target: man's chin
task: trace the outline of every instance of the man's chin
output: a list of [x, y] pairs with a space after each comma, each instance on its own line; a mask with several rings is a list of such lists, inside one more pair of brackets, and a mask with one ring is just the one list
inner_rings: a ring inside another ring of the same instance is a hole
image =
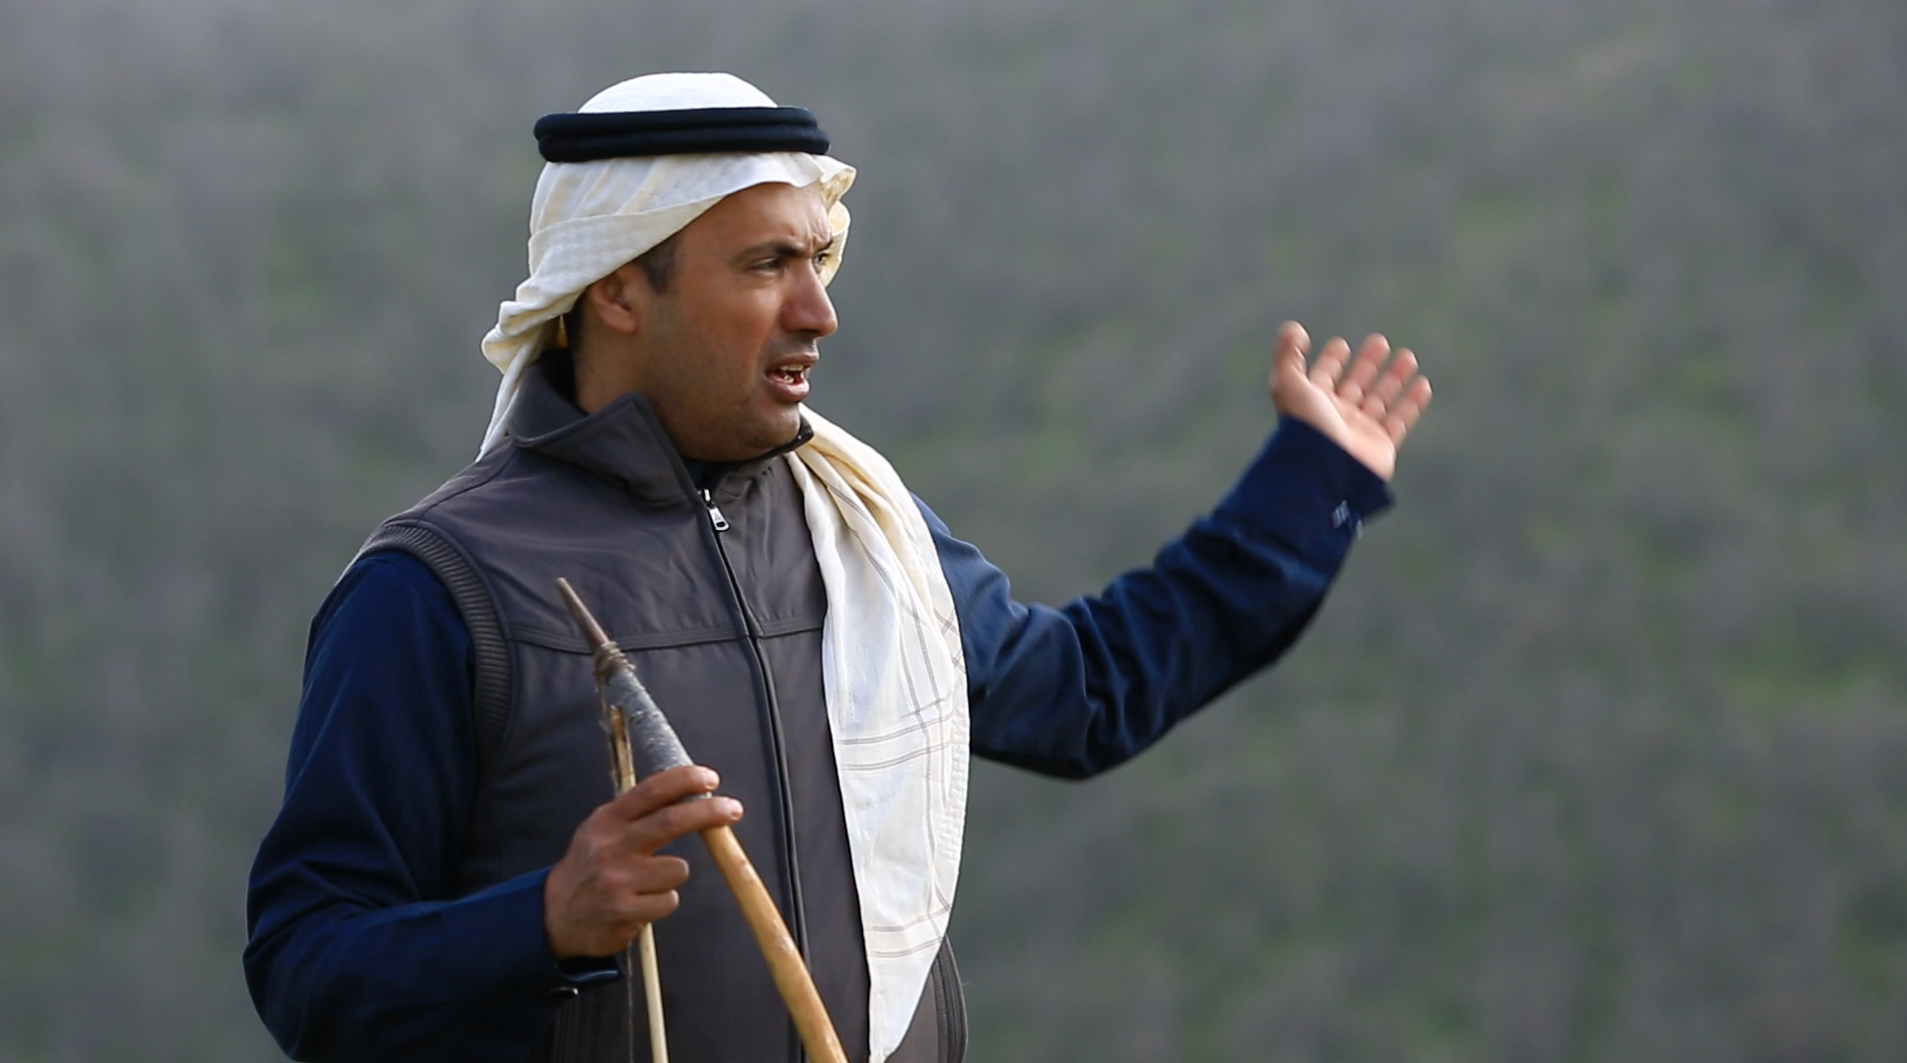
[[726, 462], [737, 462], [754, 460], [790, 447], [802, 437], [805, 425], [800, 406], [788, 407], [785, 417], [778, 417], [749, 426], [747, 432], [736, 432], [723, 446], [707, 448], [722, 456], [702, 459]]

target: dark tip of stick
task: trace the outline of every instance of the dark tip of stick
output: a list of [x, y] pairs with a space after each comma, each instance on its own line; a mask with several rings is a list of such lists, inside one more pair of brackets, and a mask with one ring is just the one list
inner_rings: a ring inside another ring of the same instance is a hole
[[592, 648], [610, 643], [607, 634], [590, 612], [565, 578], [559, 577], [556, 582], [559, 591], [566, 603], [570, 613], [579, 630]]

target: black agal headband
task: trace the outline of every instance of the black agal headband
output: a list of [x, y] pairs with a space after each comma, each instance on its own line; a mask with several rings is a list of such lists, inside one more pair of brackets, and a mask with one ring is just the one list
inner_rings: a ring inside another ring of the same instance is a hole
[[793, 107], [715, 107], [677, 110], [547, 114], [536, 122], [534, 131], [542, 158], [551, 163], [575, 163], [617, 158], [723, 152], [763, 153], [789, 151], [825, 155], [830, 142], [809, 110]]

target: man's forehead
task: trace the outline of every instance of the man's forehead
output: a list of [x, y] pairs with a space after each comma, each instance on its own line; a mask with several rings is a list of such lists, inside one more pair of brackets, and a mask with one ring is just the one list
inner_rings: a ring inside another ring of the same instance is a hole
[[818, 185], [796, 186], [779, 183], [765, 183], [740, 190], [725, 197], [682, 231], [686, 234], [731, 244], [794, 239], [807, 243], [824, 244], [832, 239], [826, 204]]

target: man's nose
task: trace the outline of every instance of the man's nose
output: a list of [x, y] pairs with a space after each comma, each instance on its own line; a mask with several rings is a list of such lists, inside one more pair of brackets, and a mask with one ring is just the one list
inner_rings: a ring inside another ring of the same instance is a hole
[[783, 307], [783, 326], [788, 332], [819, 338], [831, 335], [838, 326], [838, 320], [818, 270], [804, 271]]

